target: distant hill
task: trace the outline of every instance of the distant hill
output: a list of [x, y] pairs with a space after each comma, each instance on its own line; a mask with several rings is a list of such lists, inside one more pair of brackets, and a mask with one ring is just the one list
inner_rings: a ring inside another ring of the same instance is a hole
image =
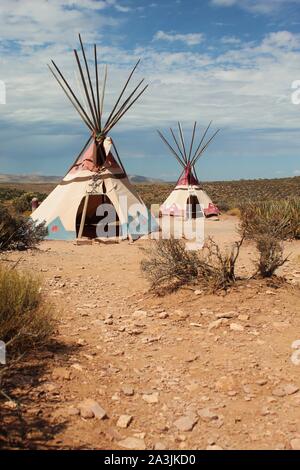
[[[61, 180], [62, 176], [46, 176], [34, 174], [0, 174], [0, 183], [17, 183], [28, 184], [32, 183], [37, 184], [53, 184], [57, 183]], [[160, 179], [150, 178], [138, 175], [128, 175], [131, 182], [134, 183], [155, 183], [164, 182]]]

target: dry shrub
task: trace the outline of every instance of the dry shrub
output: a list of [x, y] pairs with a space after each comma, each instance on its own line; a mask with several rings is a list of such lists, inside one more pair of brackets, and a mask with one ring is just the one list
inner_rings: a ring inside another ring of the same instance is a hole
[[14, 269], [6, 267], [0, 265], [0, 340], [4, 341], [6, 345], [8, 358], [10, 360], [15, 358], [34, 348], [43, 344], [47, 341], [53, 330], [54, 325], [53, 318], [50, 313], [51, 308], [42, 298], [40, 284], [39, 280], [30, 274], [25, 273], [21, 273]]
[[292, 237], [296, 239], [300, 239], [300, 198], [295, 197], [285, 202], [290, 217], [291, 223], [291, 233]]
[[241, 212], [239, 208], [233, 208], [227, 211], [228, 216], [229, 215], [239, 217], [241, 216]]
[[230, 252], [223, 253], [215, 241], [211, 238], [206, 242], [201, 252], [195, 251], [186, 251], [184, 242], [177, 239], [171, 238], [154, 241], [150, 249], [144, 250], [148, 258], [141, 261], [141, 268], [148, 280], [150, 281], [152, 290], [159, 292], [163, 292], [167, 290], [173, 290], [183, 285], [196, 284], [212, 291], [216, 291], [230, 287], [236, 281], [235, 270], [235, 266], [243, 240], [243, 238], [233, 246]]
[[275, 274], [276, 270], [280, 267], [286, 262], [288, 258], [284, 258], [283, 253], [283, 245], [281, 241], [277, 239], [266, 234], [267, 235], [259, 235], [256, 239], [256, 246], [258, 250], [259, 254], [258, 267], [258, 271], [262, 277], [267, 278], [271, 277]]
[[0, 251], [13, 249], [22, 250], [35, 247], [47, 234], [47, 229], [45, 228], [45, 224], [35, 224], [32, 220], [22, 216], [15, 216], [11, 214], [5, 206], [0, 204]]
[[198, 277], [201, 283], [205, 284], [209, 288], [215, 291], [223, 289], [227, 290], [230, 286], [236, 282], [236, 278], [235, 267], [244, 238], [243, 236], [239, 241], [234, 243], [230, 250], [222, 251], [217, 243], [210, 237], [204, 245], [203, 252], [198, 255], [199, 261]]
[[261, 203], [247, 203], [241, 207], [241, 230], [248, 239], [255, 239], [259, 236], [266, 234], [274, 238], [282, 240], [289, 238], [291, 235], [291, 217], [282, 203], [266, 201]]
[[142, 250], [147, 254], [147, 259], [142, 260], [141, 264], [141, 268], [150, 282], [152, 289], [156, 291], [176, 288], [191, 283], [197, 278], [198, 272], [198, 260], [193, 251], [185, 251], [185, 244], [180, 240], [172, 238], [168, 239], [161, 239], [153, 242], [150, 248]]
[[273, 276], [278, 268], [282, 266], [287, 260], [283, 255], [283, 240], [289, 239], [295, 237], [294, 221], [291, 210], [293, 202], [289, 201], [281, 202], [265, 202], [258, 204], [250, 203], [243, 207], [242, 212], [240, 229], [245, 235], [249, 239], [253, 240], [259, 253], [259, 260], [257, 261], [258, 273], [265, 278]]

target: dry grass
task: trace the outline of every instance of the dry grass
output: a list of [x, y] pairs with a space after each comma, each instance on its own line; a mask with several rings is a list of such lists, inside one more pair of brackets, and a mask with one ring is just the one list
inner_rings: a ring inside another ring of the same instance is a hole
[[30, 274], [25, 273], [21, 273], [16, 270], [0, 264], [0, 339], [5, 342], [7, 350], [8, 360], [12, 360], [28, 351], [40, 346], [46, 342], [53, 331], [54, 325], [53, 318], [51, 314], [51, 306], [42, 299], [40, 281]]
[[235, 266], [243, 239], [236, 243], [229, 252], [222, 252], [216, 242], [211, 238], [206, 242], [202, 251], [186, 251], [184, 241], [171, 238], [153, 242], [151, 248], [147, 250], [142, 250], [147, 253], [147, 258], [141, 261], [141, 268], [147, 278], [150, 282], [152, 290], [158, 293], [163, 293], [167, 291], [174, 290], [184, 285], [188, 285], [193, 284], [214, 292], [221, 290], [226, 290], [236, 281], [235, 270]]
[[286, 262], [288, 258], [283, 256], [283, 245], [281, 241], [277, 239], [266, 234], [267, 235], [259, 235], [256, 239], [256, 246], [259, 253], [259, 259], [257, 265], [259, 274], [264, 278], [269, 278], [273, 276], [279, 267], [281, 267]]

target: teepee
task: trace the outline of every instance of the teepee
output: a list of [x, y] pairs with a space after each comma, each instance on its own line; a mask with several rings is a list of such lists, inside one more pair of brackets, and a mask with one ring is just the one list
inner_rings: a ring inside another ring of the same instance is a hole
[[182, 172], [174, 189], [165, 201], [160, 207], [160, 215], [177, 216], [188, 218], [194, 218], [203, 216], [203, 214], [207, 217], [219, 215], [219, 210], [207, 194], [203, 189], [198, 179], [195, 168], [196, 163], [218, 132], [218, 130], [205, 142], [206, 136], [211, 125], [211, 121], [206, 129], [196, 149], [193, 150], [197, 123], [194, 123], [190, 145], [186, 146], [183, 132], [181, 124], [178, 122], [178, 134], [177, 139], [174, 131], [170, 129], [175, 145], [175, 150], [159, 130], [157, 131], [159, 135], [176, 159], [182, 168]]
[[104, 120], [104, 101], [107, 76], [107, 67], [105, 67], [102, 85], [99, 84], [97, 49], [94, 44], [93, 80], [80, 34], [79, 37], [82, 59], [76, 49], [74, 51], [83, 90], [84, 100], [78, 98], [54, 61], [49, 68], [55, 78], [89, 130], [90, 135], [84, 147], [63, 179], [58, 185], [30, 216], [37, 223], [45, 222], [48, 232], [47, 239], [70, 240], [83, 237], [98, 238], [117, 237], [123, 239], [135, 239], [157, 229], [158, 225], [130, 183], [114, 142], [108, 135], [111, 130], [144, 92], [148, 85], [141, 87], [145, 79], [139, 82], [125, 99], [124, 94], [139, 63], [135, 65], [123, 87], [120, 94], [108, 116]]

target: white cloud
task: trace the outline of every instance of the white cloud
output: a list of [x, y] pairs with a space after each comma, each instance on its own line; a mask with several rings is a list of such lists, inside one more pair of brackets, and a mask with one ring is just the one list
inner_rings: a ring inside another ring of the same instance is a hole
[[228, 7], [237, 6], [254, 13], [266, 14], [270, 14], [278, 11], [289, 4], [294, 5], [300, 4], [300, 0], [211, 0], [211, 4], [215, 6]]
[[204, 41], [204, 34], [200, 33], [179, 34], [173, 33], [167, 33], [163, 31], [157, 31], [153, 39], [156, 40], [160, 40], [170, 42], [180, 42], [184, 43], [189, 46], [191, 46], [199, 44]]
[[234, 36], [223, 36], [221, 39], [221, 43], [223, 44], [232, 45], [236, 45], [241, 43], [241, 40], [238, 38]]
[[[7, 105], [1, 105], [2, 132], [6, 132], [3, 127], [26, 131], [27, 139], [32, 138], [28, 133], [72, 135], [79, 132], [80, 120], [45, 66], [50, 57], [54, 59], [75, 88], [77, 84], [74, 75], [75, 63], [71, 47], [78, 46], [76, 32], [82, 31], [84, 40], [100, 42], [101, 78], [103, 73], [102, 63], [109, 63], [108, 84], [105, 109], [109, 110], [131, 68], [138, 58], [142, 58], [140, 69], [136, 74], [136, 82], [144, 75], [150, 86], [144, 96], [131, 110], [118, 127], [118, 131], [133, 129], [139, 130], [167, 126], [174, 120], [179, 119], [187, 126], [196, 118], [202, 125], [213, 119], [216, 126], [231, 130], [261, 129], [255, 141], [255, 150], [259, 149], [259, 142], [269, 143], [278, 142], [275, 151], [282, 152], [285, 145], [290, 145], [290, 152], [297, 152], [300, 144], [299, 129], [299, 107], [291, 104], [291, 83], [300, 78], [300, 52], [299, 36], [288, 31], [279, 31], [266, 35], [260, 43], [241, 42], [232, 48], [228, 36], [221, 51], [206, 49], [206, 53], [176, 50], [170, 52], [157, 50], [155, 43], [128, 51], [119, 46], [110, 47], [105, 35], [101, 36], [101, 25], [107, 29], [119, 25], [109, 14], [114, 5], [90, 0], [79, 0], [83, 8], [76, 7], [80, 3], [55, 0], [48, 2], [42, 0], [44, 11], [36, 11], [33, 0], [28, 0], [26, 9], [23, 1], [2, 0], [0, 26], [2, 41], [0, 45], [0, 79], [5, 82], [7, 94]], [[176, 33], [162, 33], [172, 37], [171, 41], [176, 45]]]

